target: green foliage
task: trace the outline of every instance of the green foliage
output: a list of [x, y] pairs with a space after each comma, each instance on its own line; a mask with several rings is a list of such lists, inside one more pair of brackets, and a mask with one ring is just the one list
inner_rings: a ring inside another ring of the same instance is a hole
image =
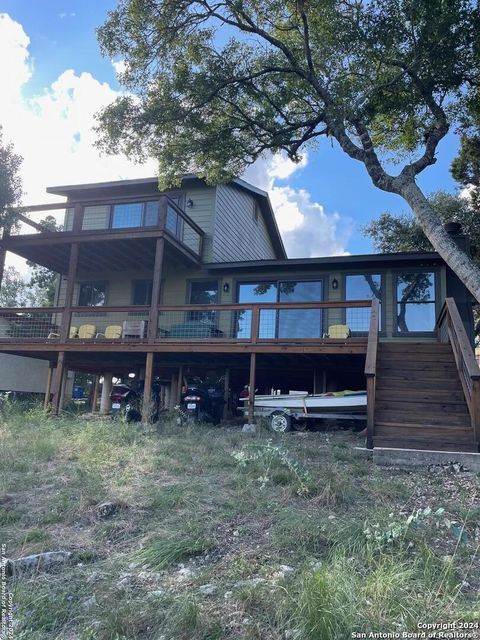
[[22, 195], [22, 183], [19, 173], [22, 161], [22, 157], [15, 153], [12, 144], [4, 142], [2, 128], [0, 125], [0, 227], [12, 225], [15, 221], [15, 217], [10, 208], [18, 205]]
[[[301, 3], [291, 0], [204, 1], [182, 0], [142, 3], [137, 0], [122, 0], [97, 33], [103, 53], [110, 58], [119, 57], [127, 63], [119, 79], [132, 95], [121, 97], [100, 114], [98, 130], [103, 149], [141, 157], [148, 155], [158, 158], [162, 177], [166, 184], [193, 170], [212, 181], [243, 173], [244, 168], [266, 151], [285, 150], [292, 159], [298, 159], [301, 148], [312, 145], [321, 136], [334, 136], [345, 151], [360, 161], [370, 142], [397, 155], [414, 152], [444, 136], [449, 126], [467, 110], [471, 79], [478, 77], [479, 67], [474, 43], [479, 17], [469, 0], [405, 0], [376, 0], [366, 3], [349, 2]], [[427, 165], [434, 161], [429, 155]]]
[[163, 569], [181, 561], [206, 552], [212, 548], [212, 544], [209, 540], [195, 536], [191, 536], [178, 539], [160, 538], [149, 543], [137, 553], [137, 558], [146, 566], [159, 570]]
[[[395, 215], [385, 212], [371, 222], [363, 228], [364, 235], [372, 239], [376, 250], [382, 253], [390, 253], [414, 251], [432, 251], [433, 248], [419, 225], [411, 214]], [[458, 222], [462, 225], [463, 231], [470, 239], [474, 259], [480, 262], [480, 219], [474, 204], [470, 199], [456, 196], [443, 191], [439, 191], [429, 196], [429, 202], [435, 212], [442, 223], [453, 222]]]
[[[262, 490], [273, 479], [279, 475], [275, 475], [275, 466], [279, 465], [288, 473], [286, 481], [292, 481], [295, 487], [295, 490], [298, 495], [307, 495], [310, 491], [311, 477], [308, 471], [301, 466], [284, 444], [274, 444], [270, 439], [266, 443], [249, 445], [244, 446], [240, 451], [231, 454], [242, 467], [246, 467], [253, 462], [253, 468], [257, 473], [259, 469], [262, 474], [258, 477], [258, 481]], [[282, 482], [283, 476], [280, 477]]]

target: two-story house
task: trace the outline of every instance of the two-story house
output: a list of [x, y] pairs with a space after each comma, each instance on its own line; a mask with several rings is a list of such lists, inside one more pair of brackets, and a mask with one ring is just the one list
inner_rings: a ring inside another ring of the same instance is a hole
[[[159, 193], [156, 178], [48, 188], [47, 192], [67, 198], [66, 203], [23, 208], [19, 211], [21, 224], [16, 233], [5, 234], [0, 245], [0, 259], [8, 250], [59, 273], [56, 307], [37, 309], [0, 309], [0, 352], [49, 360], [50, 366], [45, 387], [54, 412], [61, 410], [67, 369], [103, 375], [104, 409], [113, 376], [140, 380], [144, 389], [144, 412], [148, 411], [153, 380], [159, 380], [173, 405], [187, 375], [222, 375], [227, 401], [247, 384], [260, 391], [299, 389], [319, 393], [327, 390], [368, 388], [368, 445], [478, 451], [480, 415], [480, 373], [472, 348], [473, 324], [471, 299], [466, 289], [435, 252], [288, 259], [267, 194], [239, 179], [212, 187], [189, 174], [178, 189]], [[55, 214], [61, 224], [58, 231], [45, 230], [40, 221], [47, 214]], [[253, 393], [249, 401], [250, 421], [254, 415]]]

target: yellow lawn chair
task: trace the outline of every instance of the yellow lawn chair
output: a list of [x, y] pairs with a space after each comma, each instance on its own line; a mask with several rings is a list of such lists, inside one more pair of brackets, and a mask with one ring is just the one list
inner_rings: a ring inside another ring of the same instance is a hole
[[122, 334], [122, 325], [110, 325], [106, 327], [106, 328], [104, 333], [100, 332], [96, 333], [96, 338], [103, 337], [106, 339], [111, 340], [119, 339]]
[[96, 331], [96, 326], [91, 324], [84, 324], [79, 327], [78, 334], [78, 338], [81, 339], [91, 339], [95, 337]]
[[333, 325], [329, 326], [328, 331], [324, 336], [325, 337], [333, 339], [345, 339], [351, 337], [351, 331], [348, 325], [342, 325]]

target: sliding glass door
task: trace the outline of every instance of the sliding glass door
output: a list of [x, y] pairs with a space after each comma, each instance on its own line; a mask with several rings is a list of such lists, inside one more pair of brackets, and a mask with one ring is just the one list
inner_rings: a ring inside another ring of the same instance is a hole
[[[301, 338], [320, 338], [322, 334], [322, 312], [318, 309], [262, 309], [260, 315], [259, 338], [264, 339], [286, 338], [290, 339]], [[238, 303], [270, 303], [321, 302], [323, 295], [323, 284], [321, 280], [311, 281], [275, 281], [248, 283], [240, 283], [238, 289]], [[251, 318], [251, 311], [243, 312], [239, 327], [238, 337], [249, 337]]]

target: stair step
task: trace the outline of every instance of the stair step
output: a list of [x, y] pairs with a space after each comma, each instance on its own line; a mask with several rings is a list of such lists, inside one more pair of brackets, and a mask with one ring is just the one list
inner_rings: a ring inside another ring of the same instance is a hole
[[454, 361], [449, 362], [443, 361], [435, 361], [427, 362], [422, 359], [408, 361], [401, 359], [395, 361], [390, 359], [389, 360], [379, 359], [377, 363], [377, 370], [387, 371], [391, 370], [395, 371], [399, 370], [403, 371], [418, 370], [427, 371], [431, 370], [452, 371], [458, 371]]
[[451, 390], [447, 392], [443, 389], [436, 388], [432, 389], [417, 388], [413, 389], [406, 387], [386, 387], [379, 384], [376, 391], [375, 397], [376, 401], [396, 401], [403, 400], [407, 402], [413, 401], [418, 402], [435, 403], [433, 404], [443, 403], [460, 404], [465, 405], [465, 398], [462, 390], [455, 391]]
[[379, 423], [386, 422], [400, 425], [417, 425], [454, 427], [458, 426], [467, 427], [471, 427], [470, 416], [467, 414], [447, 414], [440, 412], [425, 412], [421, 413], [384, 410], [375, 408], [375, 423]]
[[439, 369], [417, 370], [403, 370], [398, 367], [397, 368], [381, 369], [377, 369], [377, 377], [380, 379], [399, 379], [412, 380], [416, 382], [426, 380], [442, 380], [454, 378], [455, 380], [458, 376], [456, 370], [447, 371]]
[[470, 440], [473, 438], [473, 430], [469, 424], [457, 425], [441, 424], [429, 425], [422, 422], [414, 423], [406, 423], [394, 420], [375, 421], [375, 427], [374, 431], [375, 435], [383, 434], [384, 435], [410, 434], [422, 432], [425, 437], [436, 437], [437, 435], [448, 439], [450, 435], [452, 440], [459, 438]]
[[399, 342], [386, 342], [380, 341], [378, 349], [379, 352], [400, 353], [410, 352], [425, 353], [451, 353], [452, 351], [450, 343], [432, 342], [409, 342], [405, 341]]
[[388, 377], [377, 375], [376, 382], [376, 386], [377, 390], [384, 389], [393, 389], [412, 390], [416, 389], [427, 390], [435, 390], [439, 392], [449, 393], [451, 391], [462, 392], [462, 387], [459, 378], [445, 378], [440, 380], [436, 379], [430, 379], [422, 380], [420, 385], [414, 385], [415, 380], [403, 377], [396, 377], [390, 376]]
[[404, 413], [427, 416], [432, 414], [445, 415], [445, 418], [453, 416], [464, 416], [469, 417], [468, 407], [465, 402], [453, 403], [455, 402], [441, 401], [427, 402], [412, 400], [405, 401], [400, 398], [390, 396], [388, 399], [382, 399], [376, 396], [375, 411], [381, 411], [395, 413]]
[[377, 359], [379, 360], [399, 362], [403, 362], [405, 360], [411, 360], [420, 359], [425, 362], [455, 362], [452, 351], [442, 351], [439, 353], [428, 353], [421, 351], [401, 351], [397, 352], [393, 351], [387, 351], [379, 350], [377, 353]]
[[442, 441], [438, 442], [427, 439], [419, 438], [410, 438], [406, 439], [390, 437], [379, 437], [375, 436], [373, 440], [374, 447], [395, 448], [409, 449], [432, 450], [467, 452], [478, 452], [478, 445], [473, 442], [469, 443], [462, 443]]

